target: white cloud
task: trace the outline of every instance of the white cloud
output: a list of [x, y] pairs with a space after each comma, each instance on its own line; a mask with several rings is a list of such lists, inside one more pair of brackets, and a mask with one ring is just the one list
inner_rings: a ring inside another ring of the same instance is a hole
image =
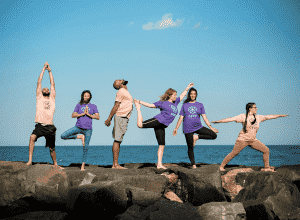
[[144, 28], [142, 29], [148, 30], [152, 30], [153, 28], [153, 24], [154, 23], [150, 22], [148, 24], [141, 26]]
[[130, 26], [134, 24], [134, 22], [132, 22], [128, 25]]
[[177, 21], [173, 21], [172, 16], [172, 14], [167, 14], [163, 15], [162, 19], [158, 21], [155, 24], [153, 28], [153, 22], [149, 22], [148, 24], [142, 26], [144, 30], [161, 29], [165, 29], [171, 27], [178, 27], [182, 25], [184, 19], [180, 20], [180, 19], [175, 20]]
[[200, 22], [194, 26], [194, 29], [201, 27], [200, 26]]

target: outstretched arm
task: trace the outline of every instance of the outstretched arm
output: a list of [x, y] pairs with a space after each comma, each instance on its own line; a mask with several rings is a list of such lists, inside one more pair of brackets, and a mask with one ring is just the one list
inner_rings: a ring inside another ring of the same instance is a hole
[[216, 133], [219, 133], [217, 129], [213, 128], [210, 124], [206, 116], [206, 114], [201, 114], [202, 117], [206, 124], [210, 129]]
[[181, 115], [179, 119], [178, 120], [177, 124], [174, 130], [173, 131], [173, 136], [176, 136], [177, 135], [177, 131], [183, 120], [184, 116]]
[[43, 76], [45, 70], [47, 65], [48, 65], [47, 61], [44, 65], [44, 66], [41, 73], [40, 74], [39, 78], [38, 79], [37, 85], [36, 96], [38, 96], [42, 94], [42, 86], [41, 84]]
[[235, 121], [235, 117], [230, 117], [232, 118], [228, 118], [216, 121], [213, 121], [211, 122], [215, 124], [220, 123], [225, 123]]
[[262, 120], [262, 121], [274, 119], [281, 117], [285, 117], [290, 115], [285, 115], [279, 114], [281, 115], [268, 115], [264, 116], [264, 120]]
[[48, 67], [46, 69], [48, 70], [50, 79], [50, 85], [51, 83], [50, 91], [51, 89], [50, 95], [55, 98], [56, 94], [55, 89], [55, 85], [54, 80], [51, 69], [48, 63]]
[[147, 107], [151, 108], [155, 108], [157, 107], [153, 104], [150, 104], [142, 101], [138, 101], [141, 102], [139, 103]]
[[192, 84], [191, 82], [185, 90], [184, 90], [180, 96], [180, 101], [182, 101], [182, 99], [186, 96], [187, 92], [190, 88], [194, 86], [193, 82]]

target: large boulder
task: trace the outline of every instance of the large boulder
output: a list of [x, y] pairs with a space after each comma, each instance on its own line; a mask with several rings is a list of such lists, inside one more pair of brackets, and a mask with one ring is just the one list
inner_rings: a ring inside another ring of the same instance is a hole
[[149, 191], [144, 190], [144, 188], [129, 186], [127, 186], [126, 193], [127, 191], [128, 198], [132, 203], [133, 205], [144, 206], [148, 206], [152, 204], [161, 198], [162, 194], [157, 192]]
[[197, 211], [202, 218], [202, 220], [217, 220], [221, 219], [234, 220], [245, 220], [246, 218], [246, 213], [242, 203], [238, 203], [218, 202], [210, 202], [212, 203], [207, 203], [202, 205], [202, 206], [197, 207]]
[[67, 213], [58, 211], [40, 211], [36, 212], [30, 212], [19, 215], [17, 215], [13, 217], [2, 219], [3, 220], [63, 220], [67, 219], [68, 215]]
[[266, 218], [266, 215], [268, 219], [289, 219], [291, 216], [300, 218], [300, 194], [298, 188], [287, 178], [278, 173], [255, 171], [254, 172], [244, 173], [238, 173], [236, 179], [237, 183], [245, 187], [239, 193], [232, 201], [235, 202], [242, 202], [247, 213], [247, 219], [258, 219], [254, 217], [258, 215]]
[[250, 172], [254, 171], [250, 168], [239, 168], [231, 170], [224, 175], [221, 176], [222, 182], [222, 187], [230, 194], [231, 200], [236, 196], [243, 187], [237, 184], [236, 181], [236, 175], [241, 172]]
[[147, 191], [151, 191], [155, 192], [160, 193], [162, 194], [167, 186], [168, 186], [169, 180], [169, 179], [165, 177], [166, 176], [151, 174], [153, 175], [134, 175], [122, 176], [122, 179], [123, 183], [130, 186], [142, 188]]
[[162, 198], [160, 200], [153, 204], [153, 210], [157, 209], [157, 211], [150, 212], [150, 216], [146, 219], [155, 220], [171, 220], [169, 219], [176, 220], [184, 220], [188, 219], [195, 220], [202, 220], [201, 217], [197, 211], [197, 207], [195, 207], [189, 203], [181, 203], [174, 201], [170, 201]]
[[21, 162], [4, 162], [2, 161], [0, 165], [0, 192], [1, 190], [0, 199], [0, 206], [4, 206], [8, 205], [21, 198], [31, 196], [40, 201], [48, 203], [56, 202], [59, 203], [65, 203], [68, 190], [69, 184], [67, 176], [65, 172], [53, 166], [49, 165], [43, 165], [39, 164], [28, 166]]
[[114, 181], [106, 181], [98, 182], [80, 186], [81, 187], [73, 188], [69, 190], [67, 207], [68, 213], [77, 218], [81, 218], [88, 219], [95, 215], [102, 216], [107, 216], [107, 219], [113, 218], [115, 216], [125, 211], [127, 207], [127, 202], [128, 200], [126, 192], [125, 184], [119, 180]]
[[222, 186], [221, 178], [221, 174], [219, 169], [219, 165], [215, 164], [213, 165], [206, 165], [202, 167], [195, 169], [177, 169], [176, 171], [172, 168], [177, 174], [180, 179], [182, 179], [182, 188], [186, 188], [188, 192], [188, 202], [195, 206], [200, 206], [205, 203], [214, 202], [219, 202], [226, 201]]

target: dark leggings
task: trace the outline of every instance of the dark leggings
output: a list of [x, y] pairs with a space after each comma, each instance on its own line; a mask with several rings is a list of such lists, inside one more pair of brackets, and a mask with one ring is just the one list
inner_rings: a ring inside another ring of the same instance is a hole
[[165, 145], [165, 129], [167, 126], [161, 123], [155, 118], [152, 118], [148, 120], [142, 122], [142, 128], [154, 128], [157, 141], [158, 141], [158, 145]]
[[199, 139], [215, 139], [217, 138], [217, 134], [213, 131], [205, 127], [202, 127], [202, 128], [194, 132], [188, 133], [185, 134], [187, 144], [188, 148], [188, 155], [190, 160], [193, 166], [194, 165], [195, 165], [194, 153], [193, 146], [193, 137], [194, 133], [197, 133], [199, 137]]

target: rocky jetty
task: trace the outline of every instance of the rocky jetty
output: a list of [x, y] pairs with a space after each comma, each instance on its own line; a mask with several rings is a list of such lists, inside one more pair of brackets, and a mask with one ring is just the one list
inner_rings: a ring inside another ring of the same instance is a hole
[[72, 164], [64, 169], [59, 169], [49, 164], [34, 163], [30, 167], [23, 162], [0, 161], [0, 219], [10, 220], [29, 219], [49, 220], [80, 219], [150, 220], [193, 219], [197, 220], [230, 219], [234, 220], [245, 219], [251, 220], [266, 219], [272, 220], [295, 219], [300, 219], [300, 165], [290, 166], [283, 166], [275, 168], [275, 172], [260, 171], [262, 167], [228, 166], [225, 172], [220, 172], [218, 164], [197, 164], [197, 169], [191, 169], [189, 164], [164, 164], [168, 170], [157, 169], [155, 164], [146, 163], [142, 164], [124, 164], [127, 169], [121, 170], [113, 169], [109, 166], [86, 165], [86, 171], [80, 171], [81, 164]]

